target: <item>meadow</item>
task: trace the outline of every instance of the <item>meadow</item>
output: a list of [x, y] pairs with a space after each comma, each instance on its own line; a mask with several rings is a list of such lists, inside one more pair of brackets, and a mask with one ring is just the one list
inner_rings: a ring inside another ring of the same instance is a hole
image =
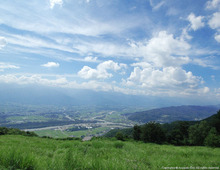
[[103, 134], [103, 132], [108, 131], [111, 129], [108, 127], [97, 127], [99, 128], [95, 128], [87, 130], [74, 131], [72, 132], [60, 130], [53, 130], [49, 129], [47, 130], [43, 130], [33, 131], [39, 136], [46, 136], [54, 138], [66, 138], [72, 136], [81, 138], [79, 137], [84, 136], [96, 135], [100, 133], [101, 134]]
[[52, 170], [69, 169], [120, 169], [144, 169], [142, 170], [151, 169], [165, 169], [168, 167], [212, 167], [219, 168], [220, 164], [220, 148], [216, 148], [192, 146], [183, 146], [161, 145], [148, 143], [129, 141], [119, 141], [113, 138], [110, 139], [106, 138], [94, 138], [90, 141], [70, 140], [53, 139], [36, 137], [31, 137], [16, 135], [2, 135], [0, 138], [0, 169], [36, 169], [43, 170], [48, 169]]

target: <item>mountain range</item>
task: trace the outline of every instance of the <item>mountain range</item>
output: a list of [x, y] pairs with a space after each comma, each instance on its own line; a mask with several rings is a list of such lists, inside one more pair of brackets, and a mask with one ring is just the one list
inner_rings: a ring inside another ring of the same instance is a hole
[[174, 106], [161, 108], [153, 109], [145, 111], [138, 112], [132, 113], [128, 113], [124, 115], [127, 116], [129, 120], [135, 121], [141, 123], [146, 123], [150, 121], [155, 121], [161, 123], [169, 123], [175, 121], [181, 120], [182, 121], [196, 121], [204, 119], [214, 114], [220, 109], [220, 105], [206, 106], [200, 106], [189, 105], [185, 106]]
[[97, 91], [81, 89], [66, 89], [54, 87], [41, 86], [33, 85], [18, 85], [8, 84], [0, 84], [0, 103], [17, 103], [21, 104], [42, 105], [62, 105], [60, 106], [67, 105], [94, 105], [103, 106], [107, 105], [114, 106], [119, 106], [121, 105], [126, 106], [141, 107], [149, 109], [164, 107], [170, 106], [187, 105], [207, 105], [207, 103], [204, 103], [201, 98], [201, 101], [189, 100], [181, 97], [177, 98], [158, 96], [131, 95], [124, 94], [122, 93]]

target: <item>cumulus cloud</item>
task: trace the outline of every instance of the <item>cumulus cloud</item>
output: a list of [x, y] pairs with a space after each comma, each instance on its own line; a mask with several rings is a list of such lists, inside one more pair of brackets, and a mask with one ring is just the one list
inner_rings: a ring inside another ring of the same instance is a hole
[[220, 33], [219, 35], [215, 35], [215, 40], [220, 43]]
[[61, 0], [50, 0], [50, 7], [52, 10], [54, 6], [57, 5], [61, 5], [62, 7], [63, 1]]
[[2, 49], [7, 43], [5, 38], [4, 37], [0, 37], [0, 49]]
[[198, 86], [199, 82], [200, 82], [200, 78], [193, 75], [192, 72], [187, 72], [181, 68], [177, 67], [168, 67], [161, 69], [157, 69], [150, 67], [143, 68], [135, 67], [133, 71], [128, 79], [128, 84], [139, 84], [143, 87], [154, 88], [160, 87], [160, 88], [164, 87], [165, 88], [181, 88], [179, 87], [186, 88], [192, 88]]
[[126, 67], [126, 65], [124, 64], [119, 64], [111, 60], [110, 60], [99, 64], [96, 69], [94, 69], [88, 66], [84, 66], [78, 73], [78, 74], [81, 78], [88, 79], [104, 79], [112, 77], [113, 75], [106, 70], [108, 70], [116, 72], [117, 71], [121, 69]]
[[[197, 94], [201, 95], [205, 94], [209, 92], [209, 87], [197, 88], [193, 88], [195, 83], [192, 81], [199, 81], [197, 77], [193, 78], [189, 73], [183, 70], [183, 72], [181, 70], [174, 73], [170, 77], [176, 77], [180, 76], [182, 72], [182, 74], [186, 74], [186, 77], [175, 80], [180, 82], [185, 80], [189, 84], [193, 84], [188, 88], [183, 88], [183, 83], [176, 83], [180, 85], [179, 86], [171, 84], [170, 86], [162, 86], [170, 83], [166, 82], [169, 77], [165, 75], [164, 70], [155, 70], [154, 75], [159, 74], [163, 75], [162, 76], [160, 81], [158, 77], [154, 78], [157, 80], [153, 83], [163, 83], [157, 86], [153, 87], [147, 86], [141, 82], [138, 86], [138, 79], [135, 81], [136, 85], [134, 89], [131, 83], [134, 79], [130, 76], [131, 77], [129, 81], [124, 82], [123, 86], [118, 86], [118, 84], [114, 82], [107, 82], [95, 80], [86, 81], [80, 83], [74, 80], [75, 81], [68, 80], [65, 75], [55, 75], [53, 76], [36, 74], [30, 75], [8, 74], [4, 75], [0, 75], [0, 82], [16, 84], [27, 84], [40, 85], [54, 87], [70, 88], [77, 89], [87, 89], [99, 91], [111, 91], [120, 92], [125, 94], [142, 95], [164, 95], [162, 94], [177, 96], [193, 94]], [[144, 70], [139, 68], [142, 72]], [[171, 70], [166, 72], [172, 72]], [[173, 78], [172, 81], [177, 78]], [[172, 68], [167, 68], [170, 69], [172, 70]], [[191, 81], [190, 79], [191, 76]]]
[[18, 66], [6, 63], [0, 62], [0, 71], [4, 71], [6, 69], [18, 69], [21, 67]]
[[[116, 44], [108, 42], [108, 43], [104, 42], [100, 43], [101, 42], [83, 42], [76, 44], [73, 46], [79, 53], [84, 54], [99, 54], [102, 56], [114, 57], [116, 56], [130, 58], [144, 58], [145, 61], [159, 67], [168, 66], [178, 66], [189, 63], [190, 61], [189, 57], [187, 56], [189, 51], [191, 47], [185, 40], [179, 37], [174, 37], [173, 34], [170, 34], [165, 31], [161, 31], [154, 35], [151, 39], [142, 41], [138, 41], [136, 42], [131, 40], [127, 40], [127, 45], [123, 44]], [[85, 59], [91, 60], [93, 58], [89, 57]]]
[[47, 62], [49, 63], [43, 64], [41, 66], [49, 68], [55, 67], [59, 67], [59, 63], [51, 62]]
[[214, 13], [212, 17], [209, 21], [208, 23], [209, 25], [212, 29], [216, 29], [220, 28], [220, 12], [215, 12], [217, 13]]
[[210, 0], [212, 1], [208, 1], [206, 5], [206, 8], [209, 9], [215, 9], [219, 7], [220, 7], [220, 0]]
[[205, 26], [204, 22], [202, 21], [204, 18], [205, 17], [201, 16], [196, 17], [192, 12], [188, 17], [188, 19], [191, 24], [191, 28], [195, 31]]
[[86, 56], [84, 60], [87, 62], [97, 62], [97, 57], [87, 56], [87, 58]]
[[181, 66], [179, 65], [181, 65], [189, 63], [190, 61], [189, 57], [185, 56], [187, 55], [188, 51], [191, 47], [186, 41], [176, 38], [173, 37], [173, 34], [169, 34], [165, 31], [160, 31], [157, 35], [150, 39], [147, 43], [131, 44], [132, 48], [136, 49], [137, 53], [138, 54], [144, 57], [144, 60], [149, 63], [150, 63], [156, 67]]

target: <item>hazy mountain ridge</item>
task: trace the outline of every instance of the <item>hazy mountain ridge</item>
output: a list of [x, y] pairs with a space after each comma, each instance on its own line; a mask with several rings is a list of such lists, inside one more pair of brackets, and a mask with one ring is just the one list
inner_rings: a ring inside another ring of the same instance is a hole
[[142, 123], [146, 123], [150, 121], [155, 121], [161, 123], [167, 123], [180, 120], [183, 121], [190, 121], [201, 120], [206, 118], [216, 113], [220, 108], [220, 106], [219, 105], [211, 106], [200, 106], [189, 105], [185, 106], [174, 106], [162, 108], [155, 109], [144, 111], [132, 113], [125, 114], [128, 118], [130, 120]]
[[97, 91], [81, 89], [65, 89], [54, 87], [39, 86], [21, 85], [5, 84], [0, 84], [0, 103], [17, 103], [21, 104], [42, 105], [60, 105], [58, 106], [67, 105], [97, 105], [101, 106], [108, 105], [118, 106], [122, 105], [127, 106], [135, 106], [139, 107], [139, 106], [147, 108], [155, 108], [171, 106], [186, 105], [192, 104], [195, 105], [206, 105], [210, 103], [204, 103], [204, 101], [200, 101], [194, 100], [190, 101], [180, 97], [179, 97], [177, 101], [177, 98], [158, 96], [131, 95], [128, 95], [111, 91], [112, 92]]

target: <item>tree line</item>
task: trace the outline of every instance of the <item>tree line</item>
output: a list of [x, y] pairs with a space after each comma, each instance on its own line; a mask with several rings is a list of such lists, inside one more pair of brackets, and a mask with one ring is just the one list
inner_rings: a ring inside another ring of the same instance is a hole
[[[196, 122], [182, 121], [175, 122], [168, 124], [161, 124], [154, 122], [150, 122], [140, 126], [139, 125], [135, 125], [132, 130], [132, 134], [131, 137], [136, 141], [140, 141], [153, 143], [164, 144], [182, 145], [203, 146], [220, 147], [220, 109], [216, 114], [202, 121], [195, 123]], [[129, 136], [130, 135], [126, 135], [119, 131], [116, 135], [115, 137], [120, 140], [124, 140], [125, 138]]]
[[23, 131], [19, 129], [13, 128], [0, 127], [0, 135], [16, 135], [31, 136], [38, 136], [36, 133], [27, 131]]

